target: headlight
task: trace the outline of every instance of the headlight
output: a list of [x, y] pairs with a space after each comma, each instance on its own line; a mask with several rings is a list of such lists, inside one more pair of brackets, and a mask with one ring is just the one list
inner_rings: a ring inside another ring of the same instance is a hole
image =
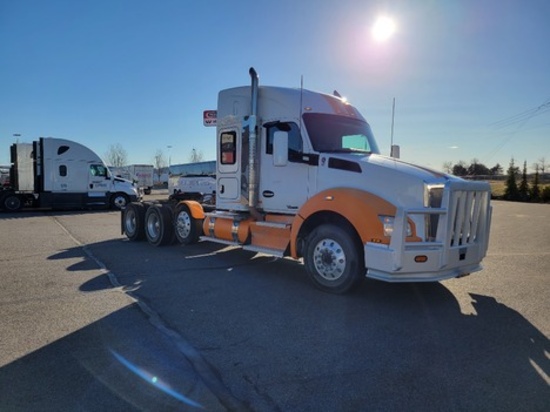
[[[379, 218], [382, 223], [384, 236], [389, 237], [391, 237], [393, 233], [395, 217], [393, 216], [388, 216], [380, 215]], [[411, 226], [409, 222], [407, 222], [407, 229], [406, 236], [412, 236], [412, 231]]]

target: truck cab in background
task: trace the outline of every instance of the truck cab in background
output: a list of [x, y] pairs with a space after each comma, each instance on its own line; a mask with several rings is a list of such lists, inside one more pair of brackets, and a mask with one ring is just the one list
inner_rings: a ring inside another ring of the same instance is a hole
[[6, 211], [17, 211], [24, 207], [31, 207], [57, 209], [90, 208], [113, 208], [120, 209], [130, 202], [140, 200], [140, 195], [131, 182], [112, 176], [101, 158], [87, 147], [69, 140], [53, 138], [41, 138], [33, 143], [16, 143], [11, 146], [10, 186], [0, 192], [0, 208]]

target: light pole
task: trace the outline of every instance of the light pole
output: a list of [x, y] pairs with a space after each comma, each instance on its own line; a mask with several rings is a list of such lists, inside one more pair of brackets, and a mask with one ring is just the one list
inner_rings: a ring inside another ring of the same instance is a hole
[[169, 159], [168, 160], [168, 165], [170, 168], [171, 164], [171, 151], [172, 147], [173, 146], [169, 145], [167, 146]]

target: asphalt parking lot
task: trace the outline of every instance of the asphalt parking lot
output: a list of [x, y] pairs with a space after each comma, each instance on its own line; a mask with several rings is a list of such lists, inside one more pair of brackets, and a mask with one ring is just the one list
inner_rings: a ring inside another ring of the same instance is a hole
[[[0, 410], [100, 410], [114, 406], [122, 410], [188, 410], [323, 411], [454, 410], [544, 411], [550, 403], [550, 206], [495, 202], [490, 248], [483, 271], [462, 279], [429, 284], [388, 284], [368, 279], [356, 293], [344, 296], [329, 295], [313, 288], [299, 262], [268, 257], [209, 243], [155, 248], [143, 242], [130, 242], [121, 236], [118, 212], [31, 212], [18, 216], [0, 215], [0, 235], [3, 242], [0, 305], [5, 313], [0, 326]], [[175, 389], [170, 394], [153, 379], [162, 377]], [[137, 364], [147, 379], [131, 371]], [[46, 383], [53, 367], [56, 371], [53, 383]], [[27, 382], [34, 377], [44, 378], [31, 385]], [[72, 398], [62, 387], [74, 388]], [[70, 352], [70, 359], [58, 356]]]

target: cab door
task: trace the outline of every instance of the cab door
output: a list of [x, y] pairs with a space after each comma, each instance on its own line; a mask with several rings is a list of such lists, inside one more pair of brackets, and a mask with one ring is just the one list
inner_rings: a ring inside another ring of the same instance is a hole
[[99, 164], [89, 164], [88, 187], [88, 196], [95, 198], [105, 198], [110, 188], [110, 181], [107, 167], [103, 165]]
[[[304, 143], [298, 125], [293, 122], [272, 122], [264, 125], [262, 129], [261, 164], [259, 187], [259, 204], [264, 211], [291, 214], [295, 214], [315, 190], [315, 168], [311, 164], [311, 156], [304, 154]], [[277, 136], [286, 139], [284, 146], [288, 151], [281, 156], [277, 149]]]

